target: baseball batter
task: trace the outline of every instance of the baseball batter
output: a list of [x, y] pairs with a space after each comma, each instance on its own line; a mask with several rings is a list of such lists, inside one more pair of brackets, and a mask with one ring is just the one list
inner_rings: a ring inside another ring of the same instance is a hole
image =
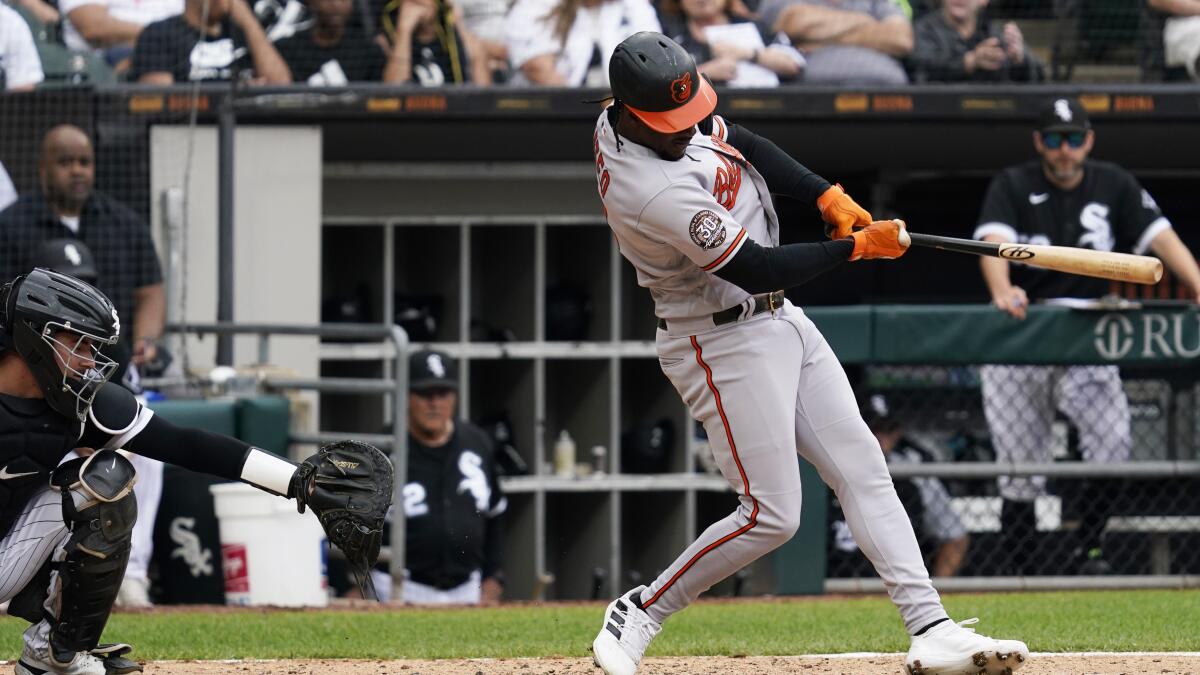
[[[1005, 169], [991, 181], [973, 237], [987, 241], [1067, 246], [1142, 254], [1153, 250], [1189, 288], [1193, 299], [1200, 302], [1200, 269], [1155, 202], [1131, 174], [1115, 164], [1087, 159], [1096, 139], [1085, 109], [1072, 97], [1050, 101], [1041, 112], [1032, 140], [1041, 159]], [[984, 406], [999, 461], [1050, 462], [1050, 432], [1056, 409], [1061, 410], [1079, 430], [1080, 449], [1086, 461], [1117, 462], [1130, 458], [1130, 413], [1117, 366], [1050, 367], [993, 365], [980, 368]], [[1021, 320], [1030, 300], [1067, 297], [1096, 299], [1109, 291], [1109, 281], [1022, 266], [997, 258], [981, 258], [981, 268], [995, 306]], [[1011, 553], [1010, 573], [1032, 573], [1035, 559], [1026, 548], [1034, 539], [1034, 499], [1045, 492], [1045, 476], [1022, 478], [1000, 477], [999, 485], [1004, 501], [1001, 518], [1007, 544], [1001, 548]], [[1106, 572], [1099, 543], [1113, 498], [1092, 486], [1087, 517], [1081, 527], [1080, 572]]]
[[[740, 497], [738, 510], [711, 526], [648, 587], [633, 588], [609, 605], [593, 648], [596, 663], [609, 675], [633, 675], [647, 646], [670, 616], [686, 607], [705, 590], [794, 536], [800, 521], [801, 489], [797, 452], [813, 463], [837, 494], [855, 538], [884, 581], [913, 639], [906, 663], [911, 674], [1006, 673], [1022, 664], [1029, 652], [1022, 642], [990, 639], [950, 621], [928, 576], [910, 523], [898, 499], [877, 441], [864, 423], [841, 365], [815, 325], [778, 290], [795, 286], [847, 260], [900, 257], [909, 241], [901, 221], [872, 221], [871, 216], [842, 191], [793, 160], [771, 142], [713, 115], [717, 96], [686, 51], [662, 34], [643, 32], [629, 38], [616, 48], [609, 65], [614, 101], [597, 119], [593, 145], [600, 197], [621, 252], [636, 269], [639, 283], [650, 290], [660, 322], [656, 340], [661, 368], [706, 431], [720, 470]], [[769, 194], [774, 191], [817, 205], [833, 241], [779, 246], [779, 223]]]

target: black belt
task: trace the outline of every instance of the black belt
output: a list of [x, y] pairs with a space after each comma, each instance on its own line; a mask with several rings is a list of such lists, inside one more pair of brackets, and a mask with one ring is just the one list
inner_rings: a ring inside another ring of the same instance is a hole
[[[753, 295], [754, 306], [750, 316], [782, 308], [785, 300], [785, 294], [783, 290]], [[725, 325], [739, 320], [744, 310], [742, 306], [738, 305], [712, 314], [712, 320], [715, 326]], [[658, 327], [663, 330], [667, 330], [667, 321], [659, 318]]]

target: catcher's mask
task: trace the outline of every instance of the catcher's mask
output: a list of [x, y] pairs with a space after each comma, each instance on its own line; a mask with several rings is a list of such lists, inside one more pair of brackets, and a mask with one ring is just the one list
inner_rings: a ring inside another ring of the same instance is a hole
[[120, 334], [120, 324], [116, 310], [106, 296], [90, 285], [73, 277], [42, 268], [37, 268], [0, 289], [0, 307], [3, 311], [4, 348], [14, 348], [33, 374], [49, 406], [60, 414], [84, 421], [96, 394], [117, 369], [117, 363], [99, 352], [103, 346], [116, 344]]
[[615, 103], [635, 116], [656, 132], [669, 134], [685, 130], [699, 123], [712, 114], [716, 106], [718, 96], [708, 80], [700, 75], [694, 59], [684, 48], [663, 34], [647, 31], [637, 33], [624, 40], [615, 49], [609, 63], [609, 77]]

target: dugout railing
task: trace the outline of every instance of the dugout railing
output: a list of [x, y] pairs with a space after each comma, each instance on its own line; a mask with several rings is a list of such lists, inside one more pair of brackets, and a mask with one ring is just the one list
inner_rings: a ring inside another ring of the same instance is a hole
[[[1143, 418], [1153, 410], [1137, 397], [1132, 398], [1136, 461], [1096, 463], [1071, 460], [1077, 442], [1055, 422], [1058, 462], [1000, 462], [988, 453], [989, 440], [974, 365], [908, 365], [879, 346], [897, 342], [894, 323], [921, 319], [926, 326], [939, 325], [942, 338], [956, 329], [945, 317], [957, 313], [962, 326], [975, 326], [979, 343], [1006, 344], [1004, 332], [988, 328], [981, 306], [887, 306], [877, 307], [811, 308], [808, 312], [841, 355], [864, 398], [882, 392], [926, 454], [925, 463], [890, 465], [895, 482], [936, 479], [944, 484], [949, 503], [971, 540], [956, 577], [936, 580], [942, 590], [971, 590], [1136, 587], [1194, 587], [1200, 584], [1200, 503], [1200, 458], [1195, 440], [1200, 436], [1200, 385], [1187, 357], [1181, 362], [1159, 356], [1158, 375], [1166, 371], [1175, 382], [1158, 410], [1169, 429], [1147, 434]], [[569, 480], [535, 469], [532, 476], [504, 479], [514, 499], [530, 494], [542, 503], [538, 519], [554, 521], [553, 510], [585, 504], [594, 490], [620, 492], [635, 505], [642, 494], [669, 493], [686, 486], [696, 494], [683, 506], [705, 512], [705, 501], [729, 492], [700, 462], [679, 474], [615, 475], [603, 479]], [[401, 447], [405, 437], [406, 359], [393, 359], [396, 369], [390, 378], [264, 378], [260, 383], [265, 390], [369, 393], [393, 397], [392, 433], [342, 429], [291, 434], [291, 443], [318, 443], [353, 436], [387, 449]], [[172, 333], [258, 335], [258, 362], [269, 363], [271, 335], [307, 335], [382, 344], [389, 355], [405, 353], [408, 344], [403, 329], [374, 325], [289, 326], [234, 324], [171, 326]], [[1007, 566], [996, 481], [999, 476], [1046, 476], [1047, 490], [1034, 499], [1036, 523], [1027, 555], [1039, 563], [1017, 573]], [[826, 592], [877, 592], [884, 587], [857, 553], [849, 557], [837, 552], [836, 514], [810, 532], [825, 530], [823, 540], [800, 542], [805, 549], [826, 552]], [[1027, 353], [1022, 361], [1052, 361], [1077, 348], [1067, 339], [1040, 339], [1041, 332], [1057, 333], [1074, 320], [1097, 321], [1097, 317], [1061, 308], [1035, 307], [1023, 338], [1056, 347]], [[1119, 502], [1106, 510], [1102, 525], [1108, 569], [1103, 576], [1076, 567], [1078, 521], [1098, 496]], [[539, 591], [549, 597], [570, 597], [566, 591], [547, 593], [567, 552], [550, 552], [535, 571]], [[614, 541], [629, 541], [628, 524], [602, 533], [579, 527], [580, 533], [599, 538], [585, 546], [606, 551]], [[387, 553], [395, 579], [403, 578], [403, 517], [393, 524], [394, 545]], [[557, 546], [553, 521], [530, 528], [541, 550]], [[1153, 369], [1142, 363], [1129, 379], [1135, 393]], [[1122, 313], [1132, 323], [1157, 325], [1143, 310]], [[970, 346], [964, 342], [942, 360], [971, 358]], [[525, 568], [536, 561], [523, 555], [518, 545], [509, 564]], [[398, 501], [405, 471], [404, 452], [396, 464]], [[687, 455], [704, 452], [702, 438], [687, 441]], [[1196, 310], [1173, 308], [1170, 313], [1195, 321]], [[1082, 481], [1101, 481], [1102, 491], [1079, 489]], [[689, 527], [703, 527], [706, 516], [692, 512]], [[1188, 332], [1178, 339], [1187, 348], [1200, 337]], [[648, 565], [669, 563], [665, 549]], [[536, 346], [514, 345], [514, 358]], [[1093, 341], [1097, 331], [1072, 330]], [[622, 350], [636, 353], [638, 344], [626, 343]], [[823, 485], [806, 485], [806, 491], [823, 490]]]

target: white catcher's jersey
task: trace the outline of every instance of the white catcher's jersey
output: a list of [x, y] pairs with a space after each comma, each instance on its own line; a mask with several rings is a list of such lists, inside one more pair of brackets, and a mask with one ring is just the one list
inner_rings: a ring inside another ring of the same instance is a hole
[[739, 151], [726, 143], [727, 127], [721, 117], [715, 117], [712, 136], [695, 133], [684, 157], [676, 161], [662, 160], [654, 151], [624, 138], [618, 141], [605, 110], [597, 121], [593, 142], [599, 191], [608, 222], [622, 253], [635, 267], [639, 284], [651, 291], [658, 317], [667, 320], [671, 332], [697, 333], [712, 328], [711, 314], [748, 302], [749, 293], [713, 275], [735, 255], [748, 237], [763, 246], [778, 246], [779, 223], [764, 179]]

